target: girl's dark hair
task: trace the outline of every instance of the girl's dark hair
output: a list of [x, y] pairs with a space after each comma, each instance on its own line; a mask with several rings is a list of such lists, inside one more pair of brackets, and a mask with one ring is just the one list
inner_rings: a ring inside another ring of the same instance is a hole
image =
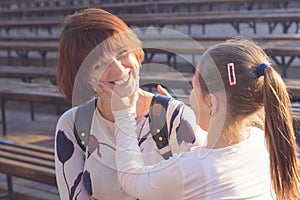
[[112, 37], [125, 32], [130, 32], [130, 39], [125, 40], [125, 44], [120, 44], [121, 38], [117, 41], [110, 40], [110, 46], [115, 46], [114, 50], [121, 45], [124, 46], [135, 46], [133, 53], [134, 53], [140, 65], [142, 62], [144, 57], [144, 53], [142, 49], [140, 40], [136, 36], [123, 21], [116, 16], [108, 12], [98, 8], [87, 8], [66, 17], [62, 25], [59, 40], [58, 58], [57, 77], [57, 82], [59, 90], [63, 93], [70, 102], [72, 102], [72, 94], [75, 80], [80, 67], [85, 59], [91, 51], [101, 43]]
[[[299, 180], [296, 145], [294, 131], [292, 124], [291, 109], [290, 99], [284, 82], [281, 77], [271, 66], [267, 55], [261, 48], [252, 41], [246, 39], [236, 38], [219, 44], [211, 48], [204, 54], [199, 66], [200, 75], [199, 78], [199, 84], [203, 93], [213, 93], [223, 89], [221, 85], [225, 88], [227, 105], [227, 113], [226, 118], [234, 121], [255, 115], [260, 110], [264, 107], [265, 115], [265, 138], [270, 157], [270, 170], [272, 183], [277, 199], [283, 200], [290, 199], [300, 199], [299, 190]], [[214, 67], [206, 65], [208, 58], [212, 61], [219, 71], [223, 84], [220, 84], [212, 78], [204, 79], [202, 74], [213, 76], [209, 71]], [[237, 84], [232, 86], [229, 85], [227, 66], [228, 63], [234, 63]], [[265, 68], [264, 75], [259, 77], [257, 72], [258, 66], [263, 63], [269, 63], [269, 66]]]

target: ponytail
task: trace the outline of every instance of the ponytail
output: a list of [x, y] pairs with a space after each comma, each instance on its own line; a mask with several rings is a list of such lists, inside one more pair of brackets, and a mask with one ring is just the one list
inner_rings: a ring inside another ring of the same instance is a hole
[[263, 99], [265, 111], [265, 137], [270, 156], [270, 172], [272, 183], [277, 199], [284, 200], [300, 199], [299, 184], [299, 179], [297, 157], [296, 145], [294, 132], [292, 123], [290, 98], [287, 92], [286, 87], [280, 75], [271, 67], [266, 67], [264, 74], [264, 90]]

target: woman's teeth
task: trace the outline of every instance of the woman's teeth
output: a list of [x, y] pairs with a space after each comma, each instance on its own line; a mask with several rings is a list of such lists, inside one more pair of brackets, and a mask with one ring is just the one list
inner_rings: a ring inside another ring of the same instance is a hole
[[115, 85], [120, 85], [128, 81], [129, 77], [129, 76], [128, 72], [125, 77], [122, 79], [113, 83], [117, 84]]

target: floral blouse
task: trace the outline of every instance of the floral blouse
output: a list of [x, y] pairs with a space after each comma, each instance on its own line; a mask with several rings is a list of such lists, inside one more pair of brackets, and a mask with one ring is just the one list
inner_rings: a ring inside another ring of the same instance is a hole
[[[73, 132], [74, 122], [74, 118], [77, 107], [74, 107], [64, 113], [60, 118], [57, 124], [55, 139], [55, 163], [56, 177], [61, 200], [110, 199], [108, 200], [119, 199], [136, 199], [125, 192], [121, 187], [118, 180], [115, 161], [115, 128], [113, 123], [103, 118], [97, 108], [94, 112], [91, 128], [90, 139], [86, 151], [83, 151], [78, 144]], [[196, 124], [193, 111], [188, 107], [176, 100], [172, 100], [169, 104], [166, 117], [169, 136], [169, 143], [173, 154], [185, 151], [190, 147], [196, 145], [203, 144], [206, 139], [206, 133], [200, 130]], [[146, 165], [154, 164], [164, 159], [159, 152], [150, 132], [148, 115], [137, 120], [137, 128], [136, 133], [138, 137], [138, 144], [143, 154], [143, 158]]]

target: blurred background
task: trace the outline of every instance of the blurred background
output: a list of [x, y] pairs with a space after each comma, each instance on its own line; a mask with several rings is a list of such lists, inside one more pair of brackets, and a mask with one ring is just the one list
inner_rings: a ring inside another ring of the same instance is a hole
[[[280, 73], [286, 82], [291, 98], [295, 130], [300, 131], [300, 26], [300, 1], [296, 0], [188, 0], [184, 1], [174, 0], [33, 0], [0, 0], [0, 84], [1, 122], [0, 139], [2, 143], [11, 143], [25, 145], [35, 145], [42, 148], [46, 147], [53, 150], [55, 125], [60, 115], [71, 106], [57, 90], [55, 77], [57, 60], [58, 37], [61, 23], [66, 16], [84, 8], [97, 7], [109, 11], [124, 20], [134, 31], [142, 41], [145, 53], [145, 57], [141, 74], [141, 86], [150, 91], [155, 92], [155, 84], [161, 84], [165, 86], [181, 100], [188, 104], [188, 95], [191, 88], [190, 82], [196, 64], [204, 50], [215, 44], [234, 36], [240, 36], [250, 38], [257, 42], [267, 53], [272, 61], [273, 65]], [[52, 200], [59, 199], [57, 188], [50, 184], [45, 184], [13, 176], [12, 181], [14, 193], [13, 199], [47, 199]], [[7, 177], [1, 167], [1, 162], [7, 162], [10, 156], [5, 156], [7, 149], [0, 144], [0, 192], [5, 193], [7, 189]]]

